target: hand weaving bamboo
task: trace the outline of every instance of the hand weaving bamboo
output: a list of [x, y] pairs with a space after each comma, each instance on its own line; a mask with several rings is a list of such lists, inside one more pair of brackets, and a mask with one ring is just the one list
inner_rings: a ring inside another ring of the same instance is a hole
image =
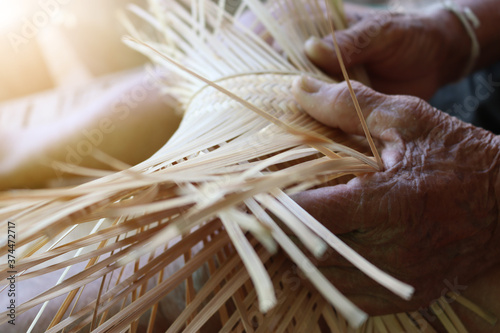
[[[311, 262], [310, 256], [320, 257], [331, 247], [369, 276], [403, 298], [411, 298], [412, 287], [394, 279], [367, 262], [289, 198], [289, 194], [333, 181], [342, 176], [378, 170], [377, 160], [364, 154], [369, 150], [364, 142], [322, 125], [304, 113], [292, 97], [291, 86], [303, 73], [330, 80], [308, 61], [302, 50], [303, 42], [311, 35], [321, 37], [330, 33], [329, 18], [318, 1], [278, 0], [267, 7], [256, 0], [246, 0], [230, 15], [224, 11], [226, 2], [160, 0], [151, 2], [151, 14], [136, 7], [130, 9], [158, 30], [152, 39], [130, 27], [133, 37], [125, 39], [129, 45], [146, 54], [170, 73], [164, 89], [177, 97], [186, 111], [179, 129], [163, 148], [143, 163], [74, 188], [5, 192], [0, 195], [2, 220], [16, 221], [20, 237], [17, 241], [19, 280], [44, 279], [42, 275], [86, 261], [86, 268], [17, 307], [17, 315], [64, 294], [65, 299], [46, 332], [76, 332], [84, 328], [93, 332], [138, 332], [211, 330], [219, 326], [221, 332], [319, 332], [323, 329], [345, 333], [350, 325], [362, 332], [433, 332], [418, 312], [370, 318], [336, 290]], [[180, 289], [185, 291], [179, 315], [170, 322], [161, 310], [165, 297]], [[440, 302], [440, 319], [450, 332], [466, 330], [446, 302]], [[245, 10], [251, 10], [270, 35], [259, 36], [237, 21]], [[98, 282], [98, 295], [87, 303], [77, 303], [84, 286]], [[81, 224], [91, 224], [94, 230], [87, 236], [67, 242], [65, 237]], [[335, 1], [331, 13], [337, 27], [343, 24], [342, 3]], [[305, 255], [283, 230], [283, 224], [311, 255]], [[83, 248], [73, 258], [56, 263], [60, 255]], [[279, 53], [264, 41], [270, 36], [284, 53]], [[310, 283], [303, 283], [294, 272], [295, 264]], [[7, 265], [0, 265], [2, 282], [9, 276]], [[194, 277], [206, 273], [208, 277], [195, 284]], [[8, 319], [3, 313], [0, 324]], [[3, 242], [3, 254], [9, 248]], [[179, 260], [185, 264], [174, 268]]]

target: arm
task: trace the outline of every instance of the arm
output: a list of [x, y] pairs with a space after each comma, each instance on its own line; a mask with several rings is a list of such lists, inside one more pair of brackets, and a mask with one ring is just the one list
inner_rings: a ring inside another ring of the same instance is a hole
[[[347, 68], [359, 65], [364, 66], [370, 77], [373, 88], [384, 93], [395, 94], [410, 94], [426, 99], [431, 97], [440, 86], [460, 79], [470, 59], [471, 40], [464, 27], [455, 14], [441, 6], [432, 10], [404, 13], [386, 11], [358, 11], [347, 16], [358, 17], [349, 28], [336, 33]], [[459, 0], [458, 5], [470, 7], [482, 23], [476, 32], [480, 45], [481, 51], [475, 67], [479, 68], [500, 60], [500, 36], [497, 32], [500, 28], [500, 8], [496, 0]], [[330, 35], [322, 40], [312, 39], [306, 43], [306, 51], [311, 60], [327, 73], [333, 76], [338, 76], [340, 72]]]
[[[480, 54], [475, 66], [475, 69], [479, 69], [496, 62], [500, 60], [500, 3], [496, 0], [456, 0], [457, 4], [463, 7], [469, 7], [482, 23], [475, 31], [480, 45]], [[457, 36], [457, 43], [469, 42], [468, 45], [470, 48], [470, 40], [466, 39], [464, 27], [461, 31], [456, 26], [453, 30]], [[448, 11], [439, 10], [438, 17], [440, 14], [448, 16], [447, 21], [455, 21], [455, 26], [457, 23], [461, 24], [455, 15]]]
[[[500, 265], [500, 243], [499, 216], [500, 184], [499, 180], [500, 160], [500, 138], [491, 133], [464, 123], [435, 109], [420, 99], [408, 96], [389, 96], [378, 93], [358, 83], [352, 82], [372, 135], [377, 139], [386, 171], [359, 176], [345, 184], [302, 192], [294, 197], [296, 201], [358, 252], [380, 268], [415, 287], [415, 296], [408, 302], [400, 299], [372, 281], [340, 257], [333, 255], [320, 262], [321, 269], [334, 284], [369, 314], [382, 314], [413, 310], [428, 306], [431, 301], [441, 296], [446, 281], [457, 281], [466, 285], [489, 270]], [[296, 98], [308, 113], [324, 124], [338, 128], [349, 134], [363, 135], [345, 84], [329, 85], [313, 78], [295, 82], [293, 89]]]

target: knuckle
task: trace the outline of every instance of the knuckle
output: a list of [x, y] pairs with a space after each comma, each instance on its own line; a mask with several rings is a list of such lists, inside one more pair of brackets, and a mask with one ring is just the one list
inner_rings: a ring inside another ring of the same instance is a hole
[[339, 107], [337, 106], [343, 107], [347, 106], [350, 102], [350, 96], [349, 89], [346, 82], [344, 81], [337, 84], [335, 84], [330, 86], [332, 91], [330, 95], [332, 98], [330, 102], [332, 106]]
[[407, 108], [411, 111], [413, 115], [419, 119], [424, 118], [429, 115], [432, 111], [432, 107], [425, 101], [424, 100], [417, 97], [411, 96], [407, 96], [406, 99]]

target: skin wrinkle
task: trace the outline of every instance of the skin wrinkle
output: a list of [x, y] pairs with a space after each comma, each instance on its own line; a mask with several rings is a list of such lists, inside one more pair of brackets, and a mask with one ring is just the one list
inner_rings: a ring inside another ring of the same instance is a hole
[[[358, 252], [380, 268], [416, 287], [416, 293], [409, 303], [403, 302], [382, 288], [374, 288], [365, 283], [348, 297], [370, 314], [383, 314], [428, 307], [430, 302], [449, 290], [451, 280], [467, 298], [479, 291], [482, 299], [478, 304], [490, 307], [498, 314], [498, 280], [500, 264], [500, 233], [499, 222], [500, 170], [499, 166], [500, 138], [443, 114], [420, 100], [406, 96], [384, 96], [355, 85], [356, 93], [385, 166], [385, 171], [359, 177], [341, 189], [344, 196], [363, 198], [362, 206], [351, 206], [333, 191], [325, 189], [294, 197], [306, 210], [311, 201], [326, 199], [343, 207], [337, 213], [335, 207], [326, 205], [330, 213], [346, 221], [356, 230], [343, 237], [356, 247]], [[347, 29], [336, 33], [348, 69], [360, 64], [365, 68], [374, 89], [387, 94], [409, 94], [428, 99], [443, 85], [459, 79], [470, 60], [471, 41], [459, 19], [450, 10], [440, 9], [399, 15], [387, 13], [387, 21], [381, 24], [379, 16], [367, 12], [355, 13], [360, 20]], [[338, 98], [347, 92], [342, 88], [320, 87], [322, 92], [311, 96], [293, 91], [297, 100], [314, 117], [328, 125], [356, 135], [361, 133], [357, 119], [342, 109], [350, 106], [350, 100]], [[498, 37], [495, 27], [500, 14], [495, 0], [456, 0], [461, 5], [470, 7], [483, 23], [475, 30], [482, 51], [476, 62], [476, 70], [499, 60]], [[325, 72], [334, 77], [341, 75], [330, 35], [321, 41], [309, 40], [305, 50], [310, 59]], [[466, 319], [478, 332], [496, 332], [497, 328], [488, 327], [460, 311], [460, 318]], [[331, 275], [331, 281], [342, 285], [343, 275]], [[380, 31], [370, 34], [378, 23]], [[328, 266], [328, 258], [322, 261], [323, 266]], [[398, 186], [388, 185], [395, 180]], [[491, 293], [485, 285], [492, 285]], [[305, 102], [316, 109], [307, 108]]]
[[[498, 178], [498, 170], [491, 166], [499, 161], [500, 149], [491, 133], [468, 125], [433, 108], [420, 99], [407, 96], [388, 96], [377, 93], [357, 83], [352, 82], [373, 136], [381, 143], [385, 171], [360, 176], [343, 185], [312, 190], [293, 198], [333, 232], [342, 231], [341, 239], [372, 263], [395, 277], [416, 287], [415, 296], [408, 302], [400, 299], [359, 272], [344, 276], [347, 268], [355, 269], [335, 253], [317, 263], [339, 290], [348, 294], [356, 287], [355, 293], [371, 295], [364, 299], [360, 296], [354, 301], [363, 309], [370, 308], [372, 315], [423, 308], [442, 293], [444, 280], [452, 281], [458, 276], [461, 283], [467, 283], [483, 272], [498, 264], [499, 250], [488, 247], [485, 242], [492, 239], [498, 223], [498, 205], [492, 180]], [[330, 126], [339, 128], [350, 134], [359, 135], [361, 131], [352, 112], [348, 114], [345, 108], [352, 104], [345, 84], [329, 85], [325, 84], [313, 92], [295, 92], [298, 102], [314, 117]], [[369, 302], [372, 297], [388, 300], [374, 309]]]
[[[455, 42], [448, 36], [442, 34], [443, 29], [447, 29], [446, 23], [429, 16], [415, 13], [405, 13], [379, 14], [374, 12], [362, 15], [362, 19], [347, 30], [337, 32], [337, 38], [343, 51], [346, 64], [349, 67], [362, 63], [372, 79], [373, 86], [378, 90], [394, 93], [400, 93], [404, 91], [412, 91], [418, 96], [427, 98], [432, 95], [432, 91], [436, 89], [449, 79], [448, 74], [443, 77], [438, 69], [450, 67], [450, 59], [454, 59], [466, 61], [469, 48], [465, 45], [458, 50], [454, 47], [443, 47]], [[340, 74], [339, 66], [331, 59], [336, 59], [333, 49], [331, 38], [325, 38], [324, 41], [328, 48], [318, 46], [308, 52], [312, 59], [327, 73], [334, 76]], [[394, 69], [394, 64], [400, 62], [401, 59], [410, 59], [415, 58], [409, 53], [416, 49], [426, 50], [418, 66], [409, 66], [404, 76]], [[367, 36], [366, 31], [370, 31], [370, 27], [378, 27], [378, 32]], [[426, 64], [427, 69], [424, 76], [421, 65]], [[454, 53], [449, 54], [443, 50], [453, 49]], [[362, 42], [366, 37], [370, 37], [367, 42]], [[457, 53], [464, 55], [457, 58]]]

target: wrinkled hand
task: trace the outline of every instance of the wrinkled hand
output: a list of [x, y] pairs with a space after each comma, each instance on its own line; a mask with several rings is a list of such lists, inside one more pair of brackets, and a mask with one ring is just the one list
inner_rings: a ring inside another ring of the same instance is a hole
[[[416, 97], [404, 96], [389, 96], [378, 93], [358, 83], [352, 82], [372, 135], [379, 143], [385, 171], [359, 176], [346, 184], [306, 191], [294, 196], [296, 201], [355, 250], [381, 269], [416, 288], [414, 296], [410, 301], [404, 301], [379, 285], [336, 254], [331, 255], [318, 263], [321, 270], [339, 289], [370, 314], [379, 314], [415, 310], [429, 305], [430, 301], [448, 291], [446, 281], [457, 281], [461, 286], [500, 262], [500, 232], [498, 228], [498, 174], [500, 147], [499, 139], [491, 133], [464, 123], [435, 109]], [[293, 89], [295, 97], [305, 110], [322, 123], [355, 135], [363, 135], [345, 83], [330, 85], [314, 79], [304, 78], [295, 82]]]
[[[443, 85], [460, 77], [468, 60], [470, 49], [470, 40], [456, 17], [447, 10], [438, 10], [428, 13], [397, 14], [386, 11], [370, 11], [347, 7], [347, 16], [354, 22], [347, 30], [337, 31], [336, 35], [347, 68], [362, 64], [371, 80], [371, 84], [374, 89], [389, 94], [408, 94], [428, 99]], [[306, 42], [306, 53], [314, 63], [327, 73], [333, 76], [341, 75], [340, 67], [334, 50], [331, 35], [321, 40], [313, 37]]]

